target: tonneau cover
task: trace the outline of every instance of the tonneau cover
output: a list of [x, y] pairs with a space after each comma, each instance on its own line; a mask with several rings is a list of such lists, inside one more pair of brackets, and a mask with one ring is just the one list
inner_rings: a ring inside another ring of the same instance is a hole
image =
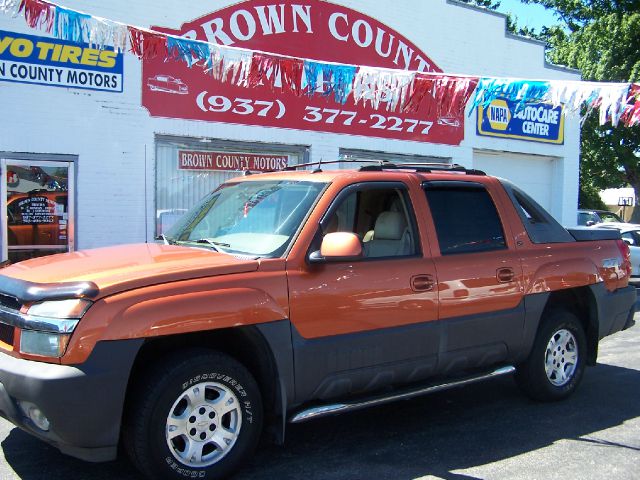
[[615, 229], [605, 228], [578, 227], [568, 229], [569, 233], [578, 241], [589, 241], [612, 240], [616, 240], [621, 238], [619, 230]]

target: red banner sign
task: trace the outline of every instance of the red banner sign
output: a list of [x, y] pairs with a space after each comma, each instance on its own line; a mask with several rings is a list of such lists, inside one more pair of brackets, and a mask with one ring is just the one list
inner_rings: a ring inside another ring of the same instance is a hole
[[216, 152], [208, 151], [192, 151], [178, 150], [178, 169], [183, 170], [229, 171], [240, 171], [247, 170], [264, 172], [269, 171], [280, 170], [288, 166], [288, 156], [276, 155], [265, 155], [246, 153]]
[[[441, 117], [435, 108], [425, 113], [407, 114], [374, 109], [368, 104], [355, 104], [352, 93], [343, 106], [331, 97], [299, 95], [262, 86], [251, 89], [217, 81], [197, 66], [189, 67], [183, 63], [158, 57], [143, 62], [143, 89], [142, 102], [152, 116], [299, 129], [456, 145], [462, 141], [464, 133], [464, 118]], [[322, 61], [429, 72], [440, 72], [439, 67], [415, 45], [403, 36], [377, 20], [354, 10], [324, 1], [281, 0], [277, 3], [257, 0], [248, 0], [223, 9], [183, 25], [181, 29], [175, 30], [154, 26], [155, 30], [214, 43]]]

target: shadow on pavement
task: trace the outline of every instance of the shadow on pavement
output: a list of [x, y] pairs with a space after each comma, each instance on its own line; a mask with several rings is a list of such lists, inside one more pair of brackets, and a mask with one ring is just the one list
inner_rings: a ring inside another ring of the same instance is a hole
[[[391, 479], [406, 480], [431, 475], [447, 480], [470, 480], [476, 478], [453, 472], [499, 461], [544, 447], [563, 439], [573, 439], [619, 425], [628, 420], [640, 416], [640, 371], [608, 365], [600, 365], [586, 370], [582, 385], [572, 397], [562, 402], [547, 404], [532, 402], [522, 395], [510, 378], [504, 378], [431, 396], [290, 427], [285, 448], [268, 447], [257, 454], [254, 460], [237, 478], [242, 480], [255, 479]], [[618, 445], [636, 450], [634, 446]]]
[[[421, 398], [290, 427], [285, 448], [263, 444], [247, 467], [236, 476], [236, 480], [261, 479], [277, 480], [292, 479], [317, 480], [393, 479], [406, 480], [431, 475], [447, 480], [475, 480], [454, 471], [495, 462], [544, 447], [562, 439], [573, 439], [619, 425], [628, 420], [640, 416], [640, 371], [609, 365], [601, 365], [586, 370], [582, 386], [569, 400], [551, 404], [534, 403], [523, 396], [509, 377]], [[137, 474], [126, 460], [104, 464], [89, 464], [63, 455], [55, 449], [14, 428], [2, 444], [6, 460], [20, 478], [27, 480], [84, 479], [138, 479]], [[622, 447], [638, 449], [628, 445], [616, 445]]]

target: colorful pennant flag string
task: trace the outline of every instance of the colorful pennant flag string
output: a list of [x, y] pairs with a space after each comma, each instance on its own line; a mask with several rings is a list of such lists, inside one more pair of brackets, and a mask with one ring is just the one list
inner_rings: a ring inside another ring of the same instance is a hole
[[626, 102], [626, 106], [621, 118], [625, 125], [630, 126], [640, 125], [640, 84], [632, 84], [629, 90], [629, 95]]
[[302, 77], [304, 64], [301, 59], [276, 55], [255, 52], [252, 56], [251, 65], [247, 81], [249, 87], [255, 87], [265, 83], [269, 85], [273, 88], [278, 86], [282, 89], [300, 95], [302, 91]]
[[368, 104], [377, 109], [383, 106], [389, 111], [398, 110], [423, 115], [436, 115], [439, 122], [451, 124], [462, 120], [465, 109], [473, 93], [468, 109], [469, 115], [479, 106], [487, 107], [494, 99], [503, 98], [517, 103], [517, 109], [531, 103], [547, 102], [557, 106], [563, 104], [569, 112], [580, 113], [583, 108], [588, 112], [598, 108], [600, 124], [608, 122], [633, 126], [640, 124], [640, 84], [591, 82], [552, 80], [532, 80], [414, 72], [325, 62], [214, 44], [167, 34], [121, 23], [62, 7], [46, 0], [0, 0], [0, 12], [12, 15], [23, 15], [28, 26], [45, 31], [61, 39], [78, 43], [86, 43], [97, 49], [112, 48], [120, 52], [128, 50], [140, 59], [162, 58], [185, 63], [189, 68], [196, 67], [201, 68], [216, 80], [246, 87], [265, 86], [272, 89], [278, 88], [297, 94], [332, 96], [337, 103], [344, 104], [351, 98], [356, 103]]
[[471, 108], [474, 109], [481, 105], [486, 108], [497, 98], [507, 98], [518, 103], [517, 109], [521, 108], [528, 103], [534, 103], [542, 101], [547, 94], [550, 86], [549, 82], [543, 81], [537, 81], [519, 80], [500, 78], [480, 78], [475, 95], [471, 103]]
[[464, 118], [465, 108], [478, 83], [478, 78], [462, 77], [417, 73], [412, 82], [410, 91], [402, 108], [403, 113], [415, 113], [419, 111], [428, 118], [435, 115], [439, 121], [452, 125], [459, 125]]
[[414, 78], [415, 72], [367, 67], [360, 67], [356, 75], [353, 86], [354, 96], [354, 100], [357, 105], [361, 100], [365, 104], [370, 103], [375, 109], [379, 108], [380, 104], [386, 104], [386, 111], [395, 111], [398, 105], [404, 102], [408, 89]]
[[26, 23], [32, 28], [42, 29], [48, 32], [50, 32], [53, 26], [56, 15], [56, 8], [51, 4], [38, 0], [34, 0], [29, 2], [21, 2], [18, 11], [24, 13]]
[[[169, 54], [168, 40], [167, 36], [156, 32], [139, 28], [130, 27], [128, 28], [130, 47], [130, 51], [140, 59], [150, 59], [160, 56], [167, 58]], [[186, 58], [192, 59], [191, 55]]]
[[21, 3], [20, 0], [0, 0], [0, 11], [9, 14], [13, 15], [17, 15]]
[[304, 74], [302, 84], [302, 90], [306, 92], [310, 97], [319, 92], [323, 96], [333, 95], [336, 102], [344, 105], [352, 91], [357, 69], [355, 66], [305, 60], [303, 66]]

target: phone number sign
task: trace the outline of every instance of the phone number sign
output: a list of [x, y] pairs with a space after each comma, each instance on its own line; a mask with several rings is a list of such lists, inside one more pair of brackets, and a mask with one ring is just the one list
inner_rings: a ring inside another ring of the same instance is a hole
[[[143, 88], [142, 103], [152, 116], [308, 130], [455, 145], [459, 145], [464, 136], [464, 115], [454, 118], [440, 115], [436, 107], [425, 113], [409, 114], [375, 109], [368, 104], [356, 103], [351, 94], [344, 105], [335, 102], [332, 97], [297, 95], [276, 88], [273, 92], [267, 85], [251, 89], [217, 81], [200, 68], [190, 68], [181, 62], [166, 62], [163, 57], [143, 61]], [[249, 0], [223, 9], [183, 25], [178, 31], [155, 26], [156, 30], [219, 44], [277, 53], [322, 61], [429, 72], [441, 72], [440, 68], [421, 50], [402, 35], [380, 22], [355, 10], [325, 2], [302, 4], [293, 0], [283, 0], [277, 3]]]

